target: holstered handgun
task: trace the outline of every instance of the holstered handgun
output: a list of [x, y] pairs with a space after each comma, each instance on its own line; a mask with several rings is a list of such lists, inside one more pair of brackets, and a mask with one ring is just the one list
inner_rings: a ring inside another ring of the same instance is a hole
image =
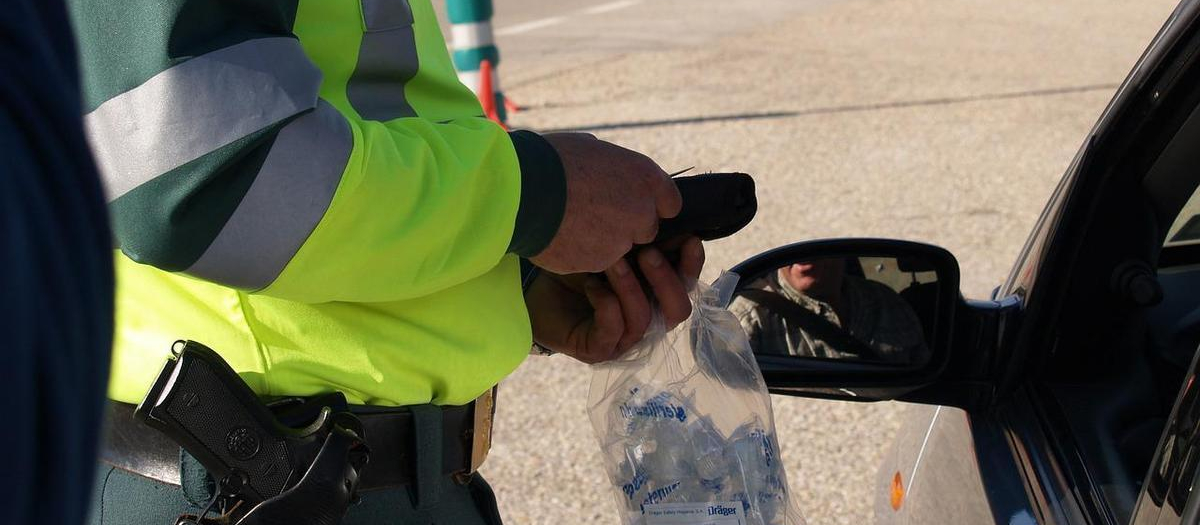
[[[256, 511], [257, 506], [287, 493], [331, 492], [337, 501], [315, 501], [298, 498], [290, 503], [294, 507], [321, 506], [321, 513], [348, 503], [357, 482], [359, 470], [365, 465], [369, 452], [364, 444], [361, 423], [345, 409], [345, 398], [339, 394], [324, 397], [314, 420], [302, 428], [284, 426], [218, 354], [200, 343], [180, 341], [173, 346], [173, 354], [135, 413], [135, 417], [172, 438], [201, 463], [218, 483], [219, 495], [238, 499], [259, 523], [270, 507], [287, 508], [278, 504]], [[304, 484], [329, 484], [328, 490], [297, 486]], [[338, 523], [339, 513], [335, 521], [311, 520], [304, 523]], [[338, 491], [349, 491], [343, 498]], [[194, 521], [203, 522], [203, 514]]]

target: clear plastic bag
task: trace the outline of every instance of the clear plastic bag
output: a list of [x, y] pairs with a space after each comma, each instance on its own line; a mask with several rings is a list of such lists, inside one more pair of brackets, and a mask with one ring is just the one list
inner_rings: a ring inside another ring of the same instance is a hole
[[588, 411], [624, 525], [803, 525], [805, 521], [791, 498], [776, 437], [770, 398], [746, 336], [737, 319], [726, 308], [739, 276], [725, 272], [710, 286], [699, 282], [691, 293], [693, 316], [668, 333], [657, 318], [643, 341], [618, 360], [593, 366]]

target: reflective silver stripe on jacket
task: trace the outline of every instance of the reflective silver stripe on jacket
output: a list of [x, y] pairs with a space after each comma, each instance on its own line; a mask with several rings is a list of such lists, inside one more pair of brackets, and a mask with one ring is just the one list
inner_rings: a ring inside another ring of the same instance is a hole
[[364, 119], [384, 121], [396, 118], [416, 116], [416, 112], [405, 97], [406, 83], [417, 75], [419, 64], [411, 8], [406, 0], [362, 0], [364, 23], [366, 30], [362, 37], [357, 64], [347, 84], [347, 97], [352, 106]]
[[281, 128], [259, 172], [246, 194], [215, 239], [201, 256], [185, 273], [233, 287], [250, 290], [262, 289], [276, 279], [323, 217], [339, 184], [353, 147], [352, 133], [343, 115], [325, 101], [320, 101], [316, 109]]
[[247, 41], [190, 59], [156, 75], [137, 87], [107, 101], [85, 116], [86, 131], [106, 186], [107, 197], [110, 202], [143, 183], [254, 132], [316, 106], [322, 74], [307, 57], [296, 38], [275, 37]]

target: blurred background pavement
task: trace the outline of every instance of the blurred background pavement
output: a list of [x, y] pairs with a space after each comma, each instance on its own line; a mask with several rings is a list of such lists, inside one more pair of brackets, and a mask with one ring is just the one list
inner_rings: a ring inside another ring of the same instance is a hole
[[[696, 172], [734, 170], [752, 173], [759, 183], [760, 211], [754, 223], [735, 237], [708, 244], [707, 278], [762, 250], [798, 240], [842, 236], [882, 236], [931, 242], [950, 249], [961, 262], [965, 295], [984, 299], [1004, 278], [1050, 192], [1116, 88], [1174, 7], [1174, 0], [759, 0], [751, 3], [710, 0], [556, 0], [495, 0], [502, 86], [510, 97], [528, 109], [509, 117], [511, 126], [539, 130], [582, 130], [651, 155], [669, 172], [696, 165]], [[615, 507], [585, 411], [589, 374], [587, 367], [562, 357], [532, 357], [501, 386], [494, 450], [483, 470], [496, 490], [508, 524], [617, 524]], [[906, 409], [899, 403], [857, 404], [774, 397], [777, 425], [791, 484], [810, 525], [870, 523], [873, 511], [875, 471]]]

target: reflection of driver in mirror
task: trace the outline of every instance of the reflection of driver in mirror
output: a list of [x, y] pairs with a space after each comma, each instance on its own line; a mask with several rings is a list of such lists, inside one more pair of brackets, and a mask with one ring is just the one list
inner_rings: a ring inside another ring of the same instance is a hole
[[784, 314], [767, 304], [742, 296], [736, 297], [729, 307], [740, 321], [757, 353], [907, 363], [922, 363], [928, 358], [921, 322], [907, 302], [885, 284], [846, 273], [846, 259], [823, 259], [786, 266], [750, 286], [783, 298], [804, 308], [867, 346], [876, 355], [858, 355], [847, 352], [845, 347], [813, 326], [805, 327], [803, 321]]

